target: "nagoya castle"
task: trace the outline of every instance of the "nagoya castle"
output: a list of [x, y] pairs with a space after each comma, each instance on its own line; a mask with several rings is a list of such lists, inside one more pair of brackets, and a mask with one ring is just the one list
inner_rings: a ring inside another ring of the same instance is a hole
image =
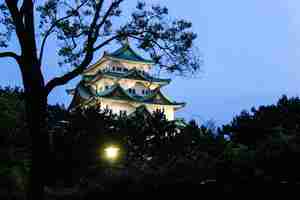
[[130, 46], [128, 40], [122, 43], [122, 47], [111, 53], [104, 52], [103, 56], [94, 64], [88, 67], [82, 74], [82, 79], [75, 89], [69, 91], [73, 96], [69, 109], [72, 110], [84, 106], [99, 105], [104, 109], [110, 109], [114, 114], [118, 114], [124, 111], [128, 115], [134, 114], [138, 110], [142, 110], [149, 113], [159, 110], [163, 112], [168, 120], [174, 120], [176, 111], [181, 108], [186, 104], [172, 101], [162, 93], [161, 88], [169, 84], [171, 80], [169, 79], [164, 79], [152, 76], [150, 72], [154, 62], [151, 60], [146, 59], [136, 53]]

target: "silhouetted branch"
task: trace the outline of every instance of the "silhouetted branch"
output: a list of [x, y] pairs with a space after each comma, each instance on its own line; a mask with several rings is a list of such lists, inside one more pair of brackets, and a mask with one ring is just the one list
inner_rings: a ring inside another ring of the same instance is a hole
[[67, 19], [73, 16], [74, 16], [74, 11], [75, 13], [76, 12], [89, 1], [87, 0], [85, 1], [75, 8], [73, 12], [68, 15], [65, 16], [55, 21], [52, 25], [47, 31], [45, 34], [45, 35], [42, 42], [39, 58], [39, 62], [41, 63], [43, 55], [45, 45], [48, 38], [53, 31], [56, 26], [62, 21]]
[[110, 15], [113, 9], [119, 6], [124, 0], [118, 0], [112, 3], [102, 19], [102, 20], [96, 27], [96, 33], [98, 37], [98, 33], [100, 29], [105, 23], [107, 19]]
[[120, 37], [121, 36], [118, 35], [114, 36], [109, 39], [108, 39], [100, 44], [96, 47], [95, 46], [94, 51], [98, 50], [104, 46], [108, 44], [112, 41]]
[[15, 27], [16, 33], [20, 42], [21, 47], [24, 48], [24, 43], [23, 38], [27, 38], [25, 36], [25, 29], [22, 18], [22, 15], [19, 10], [17, 6], [17, 0], [5, 0], [7, 6], [13, 21], [13, 23]]
[[[92, 58], [89, 58], [88, 53], [82, 63], [73, 70], [60, 77], [57, 77], [48, 82], [46, 86], [46, 94], [48, 94], [56, 87], [60, 85], [66, 84], [68, 82], [80, 74], [85, 70], [89, 63]], [[108, 44], [112, 41], [118, 38], [118, 36], [111, 37], [113, 38], [108, 39], [93, 49], [93, 52]], [[91, 54], [90, 54], [91, 56], [93, 55]]]
[[9, 57], [14, 58], [17, 62], [19, 58], [19, 56], [13, 52], [1, 52], [0, 54], [0, 58], [7, 57]]
[[65, 84], [83, 72], [90, 63], [92, 60], [94, 52], [104, 46], [108, 44], [119, 37], [118, 35], [114, 36], [109, 39], [108, 39], [99, 45], [95, 48], [93, 48], [94, 45], [98, 37], [98, 32], [105, 22], [110, 15], [113, 9], [119, 6], [119, 5], [123, 0], [117, 0], [112, 3], [99, 24], [97, 24], [97, 22], [100, 17], [100, 9], [101, 11], [103, 1], [99, 2], [96, 6], [95, 10], [95, 14], [91, 23], [88, 36], [87, 39], [87, 43], [86, 47], [84, 51], [86, 52], [85, 56], [82, 62], [75, 69], [60, 77], [57, 77], [49, 81], [46, 86], [46, 93], [47, 95], [57, 86]]

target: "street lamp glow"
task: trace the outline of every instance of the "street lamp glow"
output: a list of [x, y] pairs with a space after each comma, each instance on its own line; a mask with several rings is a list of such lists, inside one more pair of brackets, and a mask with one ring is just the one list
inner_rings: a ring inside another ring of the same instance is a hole
[[118, 157], [119, 153], [119, 148], [112, 146], [110, 146], [104, 149], [106, 158], [110, 160], [114, 160]]

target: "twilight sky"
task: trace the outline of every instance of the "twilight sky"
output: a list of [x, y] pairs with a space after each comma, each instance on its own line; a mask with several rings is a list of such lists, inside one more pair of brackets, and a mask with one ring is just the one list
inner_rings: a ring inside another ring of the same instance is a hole
[[[233, 116], [239, 113], [243, 109], [249, 109], [253, 106], [263, 105], [275, 103], [281, 95], [286, 94], [290, 96], [300, 96], [300, 0], [249, 0], [245, 1], [233, 0], [222, 1], [218, 0], [145, 0], [150, 3], [159, 3], [168, 7], [170, 12], [170, 16], [176, 18], [183, 18], [189, 20], [193, 23], [193, 31], [199, 35], [195, 45], [201, 50], [204, 60], [204, 65], [197, 78], [190, 79], [178, 77], [174, 77], [170, 85], [165, 88], [165, 93], [174, 100], [187, 102], [187, 106], [176, 115], [182, 117], [188, 120], [193, 119], [203, 123], [209, 120], [213, 120], [219, 125], [229, 122]], [[3, 58], [0, 62], [1, 69], [0, 78], [0, 85], [20, 86], [22, 83], [19, 71], [13, 60]], [[47, 54], [43, 63], [46, 79], [61, 74], [68, 70], [57, 67], [55, 44], [53, 39], [47, 47]], [[72, 98], [66, 94], [65, 90], [73, 87], [78, 82], [78, 78], [67, 85], [54, 90], [48, 99], [51, 104], [62, 103], [67, 106]], [[127, 11], [134, 7], [136, 1], [131, 0], [130, 4], [124, 3]]]

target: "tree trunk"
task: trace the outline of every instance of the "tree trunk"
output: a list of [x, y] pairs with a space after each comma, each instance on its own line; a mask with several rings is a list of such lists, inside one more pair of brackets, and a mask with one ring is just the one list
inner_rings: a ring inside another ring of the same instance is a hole
[[47, 168], [47, 162], [49, 158], [48, 153], [48, 145], [49, 147], [48, 136], [46, 126], [46, 110], [47, 102], [46, 98], [43, 94], [43, 90], [38, 91], [40, 90], [28, 93], [29, 97], [26, 103], [27, 117], [29, 131], [32, 141], [31, 145], [32, 165], [30, 171], [28, 194], [29, 200], [38, 199], [43, 199], [43, 192], [48, 173], [47, 170], [52, 170]]
[[26, 118], [31, 139], [31, 158], [32, 164], [30, 170], [29, 177], [29, 181], [27, 197], [28, 200], [44, 200], [44, 186], [46, 182], [47, 178], [48, 170], [52, 170], [47, 168], [47, 162], [49, 158], [49, 139], [47, 131], [46, 119], [47, 105], [47, 96], [45, 93], [44, 82], [42, 74], [38, 64], [35, 65], [34, 63], [30, 62], [31, 66], [26, 64], [22, 66], [22, 72], [24, 88], [25, 92], [26, 108]]

